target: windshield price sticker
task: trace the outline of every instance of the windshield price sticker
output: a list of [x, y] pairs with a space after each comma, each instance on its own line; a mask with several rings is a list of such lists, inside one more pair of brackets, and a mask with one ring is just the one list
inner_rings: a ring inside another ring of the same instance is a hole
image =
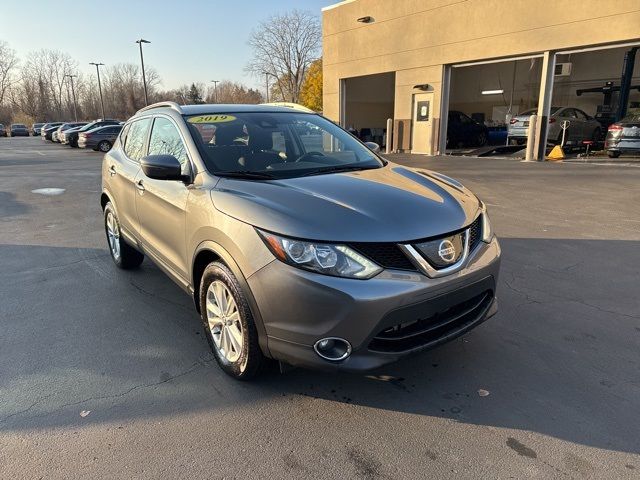
[[190, 123], [198, 124], [205, 123], [219, 123], [228, 122], [236, 120], [236, 117], [230, 115], [219, 114], [215, 115], [206, 115], [190, 117], [187, 121]]

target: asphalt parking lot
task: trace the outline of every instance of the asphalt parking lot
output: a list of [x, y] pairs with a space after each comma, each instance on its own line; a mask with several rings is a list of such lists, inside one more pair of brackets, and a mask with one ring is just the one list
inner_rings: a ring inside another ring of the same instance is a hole
[[[458, 178], [486, 201], [503, 248], [499, 314], [469, 334], [449, 344], [368, 375], [332, 374], [295, 370], [283, 374], [273, 371], [253, 383], [239, 383], [225, 376], [212, 359], [191, 300], [147, 260], [138, 271], [121, 272], [113, 266], [105, 245], [99, 201], [101, 155], [44, 142], [37, 138], [0, 138], [0, 478], [6, 478], [530, 478], [639, 478], [640, 469], [640, 167], [527, 163], [502, 159], [395, 157], [399, 162], [429, 167]], [[31, 193], [42, 188], [66, 189], [56, 196]]]

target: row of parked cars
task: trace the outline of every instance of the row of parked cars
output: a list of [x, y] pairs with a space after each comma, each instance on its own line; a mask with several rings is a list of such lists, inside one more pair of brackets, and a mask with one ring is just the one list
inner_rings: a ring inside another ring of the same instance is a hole
[[42, 124], [34, 124], [33, 129], [33, 135], [40, 135], [43, 140], [47, 140], [77, 148], [90, 148], [97, 151], [108, 152], [111, 148], [122, 128], [123, 122], [111, 119], [99, 119], [92, 122], [53, 122]]

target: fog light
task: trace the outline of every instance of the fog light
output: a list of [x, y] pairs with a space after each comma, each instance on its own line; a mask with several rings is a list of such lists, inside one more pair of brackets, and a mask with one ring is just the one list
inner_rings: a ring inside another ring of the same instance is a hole
[[314, 345], [314, 349], [319, 356], [327, 360], [334, 361], [338, 361], [346, 359], [351, 353], [351, 346], [349, 342], [343, 339], [335, 337], [329, 337], [317, 341]]

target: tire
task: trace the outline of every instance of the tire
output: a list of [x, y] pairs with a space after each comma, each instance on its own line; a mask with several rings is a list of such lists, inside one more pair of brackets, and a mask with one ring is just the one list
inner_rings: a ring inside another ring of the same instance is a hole
[[111, 144], [109, 141], [106, 140], [100, 141], [97, 146], [97, 150], [104, 153], [108, 152], [111, 148]]
[[104, 208], [104, 224], [107, 243], [111, 257], [118, 268], [125, 269], [130, 269], [137, 268], [143, 262], [144, 255], [128, 244], [124, 240], [120, 234], [120, 225], [115, 210], [109, 201]]
[[[217, 362], [221, 369], [233, 378], [240, 380], [247, 380], [257, 375], [266, 363], [266, 359], [261, 351], [258, 341], [258, 334], [253, 317], [241, 285], [228, 267], [221, 262], [213, 262], [207, 266], [203, 273], [200, 285], [199, 299], [200, 303], [201, 319], [207, 340]], [[225, 304], [230, 307], [221, 315]]]
[[610, 150], [606, 152], [609, 158], [617, 158], [620, 156], [621, 152], [617, 151], [614, 151]]
[[485, 132], [481, 132], [478, 136], [476, 141], [477, 145], [481, 147], [486, 145], [488, 141], [487, 135]]

